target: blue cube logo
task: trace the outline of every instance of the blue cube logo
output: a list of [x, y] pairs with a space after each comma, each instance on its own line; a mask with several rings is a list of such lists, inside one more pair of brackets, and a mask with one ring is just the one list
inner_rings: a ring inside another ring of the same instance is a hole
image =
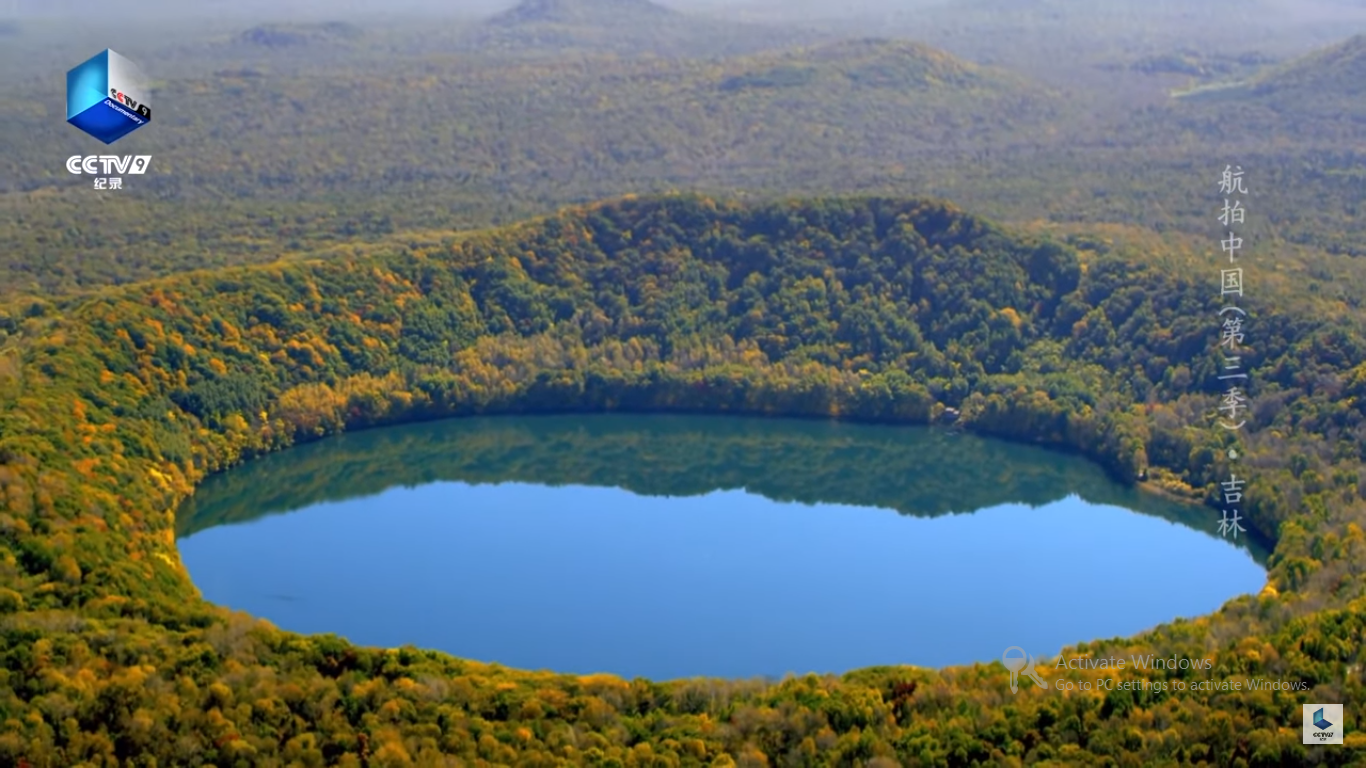
[[116, 52], [107, 49], [67, 72], [67, 118], [68, 122], [109, 145], [150, 121], [151, 116], [148, 104], [146, 80], [136, 65]]
[[1344, 707], [1340, 704], [1322, 704], [1304, 703], [1303, 708], [1303, 728], [1302, 739], [1304, 744], [1321, 745], [1325, 744], [1338, 745], [1344, 744]]

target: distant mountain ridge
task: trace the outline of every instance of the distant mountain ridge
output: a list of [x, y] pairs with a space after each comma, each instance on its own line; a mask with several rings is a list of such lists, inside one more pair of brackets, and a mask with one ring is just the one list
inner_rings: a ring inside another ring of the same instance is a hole
[[[974, 64], [917, 41], [864, 38], [733, 58], [722, 65], [718, 87], [722, 92], [751, 94], [743, 104], [753, 115], [767, 109], [773, 121], [798, 120], [813, 125], [839, 126], [838, 130], [882, 145], [894, 135], [922, 135], [929, 142], [927, 130], [952, 147], [969, 129], [975, 133], [988, 123], [987, 116], [1001, 109], [1015, 120], [1045, 119], [1058, 104], [1056, 95], [1038, 83], [1008, 71]], [[791, 102], [791, 97], [800, 93], [807, 108]], [[900, 131], [887, 120], [903, 119]], [[869, 120], [880, 128], [868, 131]], [[936, 133], [935, 124], [945, 130]]]
[[494, 26], [513, 26], [523, 24], [549, 23], [558, 24], [599, 24], [618, 25], [642, 20], [657, 21], [684, 18], [683, 14], [647, 0], [524, 0], [519, 4], [488, 19], [487, 23]]
[[235, 43], [271, 48], [286, 48], [318, 43], [352, 41], [360, 38], [364, 31], [358, 26], [345, 22], [323, 22], [321, 23], [296, 23], [264, 24], [253, 27], [238, 34], [234, 39]]
[[[866, 37], [822, 44], [799, 50], [770, 55], [774, 59], [789, 63], [803, 62], [856, 85], [870, 87], [945, 87], [952, 88], [973, 84], [1024, 85], [1025, 79], [1004, 71], [982, 67], [920, 42], [900, 39]], [[762, 54], [755, 59], [768, 58]]]
[[1296, 92], [1306, 96], [1353, 95], [1366, 94], [1366, 34], [1359, 34], [1341, 43], [1309, 54], [1280, 66], [1249, 82], [1253, 93], [1260, 95]]
[[822, 40], [822, 34], [796, 28], [727, 21], [681, 12], [647, 0], [524, 0], [516, 6], [486, 19], [468, 40], [476, 51], [538, 56], [569, 53], [681, 56], [725, 56]]
[[1245, 127], [1249, 135], [1275, 133], [1289, 137], [1310, 135], [1339, 136], [1345, 141], [1359, 141], [1361, 123], [1366, 120], [1366, 35], [1356, 35], [1342, 42], [1285, 62], [1243, 81], [1194, 90], [1181, 95], [1182, 106], [1190, 116], [1204, 119], [1212, 123], [1238, 124]]

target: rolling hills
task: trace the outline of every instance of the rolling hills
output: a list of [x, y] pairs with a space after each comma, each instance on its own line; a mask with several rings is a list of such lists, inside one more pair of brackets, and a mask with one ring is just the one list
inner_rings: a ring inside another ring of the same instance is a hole
[[1214, 103], [1234, 101], [1260, 106], [1279, 117], [1294, 119], [1298, 128], [1323, 122], [1329, 126], [1343, 119], [1356, 123], [1366, 117], [1366, 111], [1361, 98], [1366, 92], [1366, 35], [1357, 35], [1343, 42], [1290, 61], [1250, 78], [1205, 89], [1197, 89], [1185, 97], [1191, 103]]
[[[119, 145], [158, 158], [129, 194], [97, 195], [53, 160], [90, 150], [80, 132], [54, 123], [62, 108], [58, 77], [24, 81], [11, 109], [0, 115], [0, 243], [0, 295], [67, 293], [187, 269], [298, 257], [346, 242], [387, 238], [400, 231], [486, 226], [624, 192], [651, 193], [687, 189], [761, 197], [839, 192], [936, 194], [1010, 221], [1113, 222], [1211, 236], [1209, 179], [1228, 163], [1242, 164], [1257, 181], [1256, 239], [1268, 252], [1284, 241], [1353, 256], [1366, 252], [1359, 179], [1366, 162], [1356, 146], [1359, 100], [1338, 97], [1355, 73], [1351, 46], [1286, 63], [1256, 77], [1262, 90], [1128, 104], [1132, 59], [1114, 71], [1095, 68], [1096, 84], [1057, 89], [908, 40], [856, 39], [731, 56], [693, 58], [584, 53], [582, 49], [506, 55], [466, 44], [479, 30], [527, 28], [590, 16], [567, 26], [592, 35], [614, 23], [592, 2], [523, 5], [504, 20], [417, 30], [377, 27], [279, 48], [224, 39], [203, 48], [181, 43], [147, 59], [162, 79], [156, 98], [177, 108]], [[704, 30], [714, 21], [634, 3], [631, 29]], [[1209, 54], [1200, 66], [1262, 61], [1250, 54], [1228, 59]]]
[[[945, 167], [987, 154], [1006, 156], [1043, 144], [1058, 121], [1062, 103], [1056, 95], [1017, 76], [964, 62], [914, 42], [861, 40], [715, 60], [576, 58], [494, 63], [461, 53], [397, 60], [377, 72], [368, 58], [296, 74], [273, 74], [274, 53], [258, 57], [246, 72], [228, 52], [212, 74], [166, 80], [157, 100], [178, 106], [154, 127], [121, 141], [122, 151], [155, 156], [151, 173], [130, 181], [129, 195], [93, 197], [83, 178], [70, 176], [48, 159], [80, 153], [87, 144], [77, 132], [43, 130], [56, 107], [39, 100], [33, 110], [7, 114], [5, 139], [19, 150], [0, 158], [0, 183], [9, 185], [0, 203], [20, 226], [2, 234], [16, 258], [0, 263], [5, 288], [30, 291], [66, 290], [223, 263], [269, 261], [327, 239], [378, 236], [395, 230], [472, 225], [629, 191], [648, 193], [681, 188], [807, 191], [934, 188], [946, 181]], [[315, 48], [279, 51], [289, 67]], [[226, 96], [235, 108], [218, 108]]]
[[1366, 35], [1357, 35], [1339, 44], [1302, 58], [1284, 69], [1272, 72], [1256, 80], [1252, 91], [1258, 95], [1282, 94], [1297, 91], [1328, 96], [1346, 97], [1359, 96], [1366, 90], [1361, 78], [1366, 72]]

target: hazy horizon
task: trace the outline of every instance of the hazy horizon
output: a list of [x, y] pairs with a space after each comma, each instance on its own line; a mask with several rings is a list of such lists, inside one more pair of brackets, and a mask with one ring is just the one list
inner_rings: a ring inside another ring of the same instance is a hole
[[[914, 37], [959, 53], [980, 53], [980, 58], [993, 62], [1001, 46], [1000, 35], [1034, 40], [1033, 46], [1118, 44], [1126, 48], [1148, 44], [1207, 45], [1225, 50], [1266, 50], [1289, 56], [1366, 31], [1366, 0], [1034, 0], [749, 0], [648, 0], [664, 7], [700, 16], [781, 26], [794, 24], [823, 34]], [[379, 24], [437, 17], [456, 23], [476, 22], [521, 4], [521, 0], [267, 0], [204, 0], [194, 3], [157, 0], [0, 0], [0, 19], [34, 22], [36, 28], [75, 22], [72, 32], [86, 34], [93, 28], [124, 29], [151, 22], [247, 27], [269, 23], [343, 21]], [[613, 0], [566, 0], [581, 4]]]
[[[1347, 18], [1366, 18], [1366, 3], [1361, 0], [1250, 0], [1234, 3], [1227, 0], [1099, 0], [1026, 0], [845, 0], [839, 3], [828, 0], [649, 0], [654, 3], [681, 11], [762, 16], [774, 20], [852, 19], [882, 16], [901, 16], [930, 8], [988, 10], [1005, 13], [1038, 12], [1049, 14], [1063, 10], [1102, 18], [1114, 10], [1138, 8], [1160, 14], [1177, 14], [1193, 18], [1236, 9], [1244, 14], [1272, 14], [1282, 21], [1318, 22]], [[520, 4], [522, 0], [334, 0], [203, 0], [194, 4], [169, 0], [4, 0], [0, 6], [10, 18], [62, 18], [77, 16], [87, 20], [92, 12], [123, 19], [257, 16], [266, 19], [372, 16], [419, 13], [464, 18], [492, 15]]]

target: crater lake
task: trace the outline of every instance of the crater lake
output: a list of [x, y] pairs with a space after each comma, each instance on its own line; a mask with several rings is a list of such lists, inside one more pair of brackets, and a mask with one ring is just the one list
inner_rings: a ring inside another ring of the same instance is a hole
[[904, 664], [936, 667], [994, 661], [1014, 645], [1043, 660], [1076, 642], [1136, 634], [1155, 625], [1213, 612], [1229, 599], [1264, 587], [1266, 547], [1247, 536], [1220, 537], [1216, 509], [1171, 500], [1111, 481], [1099, 467], [1080, 457], [941, 429], [758, 418], [614, 414], [454, 419], [349, 433], [267, 456], [207, 479], [177, 515], [178, 546], [187, 569], [206, 599], [302, 633], [335, 633], [357, 644], [385, 647], [412, 645], [512, 667], [667, 679], [698, 676], [744, 678]]

